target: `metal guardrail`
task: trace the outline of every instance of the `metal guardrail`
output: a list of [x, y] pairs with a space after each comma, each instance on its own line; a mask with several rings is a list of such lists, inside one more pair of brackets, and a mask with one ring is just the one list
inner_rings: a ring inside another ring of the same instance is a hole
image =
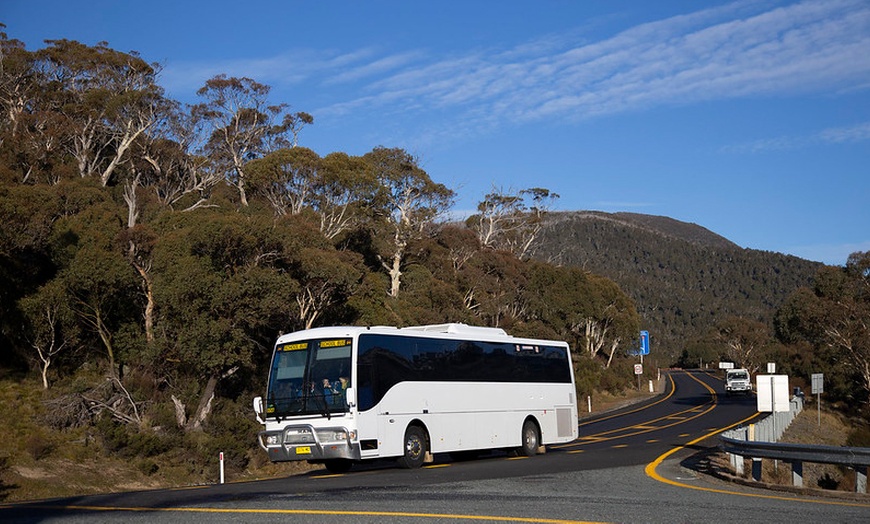
[[720, 436], [722, 444], [720, 448], [729, 453], [741, 456], [748, 456], [754, 458], [763, 458], [776, 459], [788, 462], [799, 461], [842, 465], [854, 468], [870, 466], [870, 448], [848, 447], [753, 441], [738, 440]]
[[757, 423], [753, 425], [754, 430], [747, 426], [743, 426], [723, 432], [721, 436], [738, 440], [747, 440], [769, 442], [777, 442], [782, 436], [784, 432], [797, 416], [803, 409], [803, 397], [799, 396], [795, 396], [790, 400], [789, 411], [785, 412], [776, 412], [772, 413]]
[[759, 423], [745, 427], [740, 427], [724, 432], [720, 436], [720, 448], [731, 455], [731, 463], [738, 475], [743, 475], [743, 457], [749, 457], [753, 459], [752, 476], [755, 481], [761, 481], [761, 458], [780, 460], [792, 464], [793, 484], [799, 487], [803, 485], [803, 462], [834, 464], [852, 467], [856, 472], [856, 492], [866, 493], [867, 483], [867, 470], [870, 465], [870, 448], [829, 446], [776, 442], [794, 418], [802, 409], [802, 397], [794, 397], [791, 402], [790, 411], [772, 414]]

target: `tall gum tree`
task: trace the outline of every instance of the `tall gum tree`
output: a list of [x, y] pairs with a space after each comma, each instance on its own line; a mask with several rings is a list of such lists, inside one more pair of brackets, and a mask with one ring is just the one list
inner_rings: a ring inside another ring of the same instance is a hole
[[68, 40], [48, 40], [49, 46], [37, 52], [34, 67], [48, 93], [53, 93], [54, 99], [48, 96], [45, 102], [66, 118], [66, 128], [69, 134], [70, 153], [76, 158], [80, 176], [98, 176], [103, 186], [108, 185], [117, 168], [129, 159], [128, 152], [134, 141], [162, 118], [164, 105], [163, 90], [155, 83], [159, 67], [144, 61], [136, 53], [124, 53], [112, 50], [105, 41], [91, 46]]
[[313, 204], [320, 218], [320, 230], [328, 239], [333, 239], [362, 223], [378, 190], [377, 180], [371, 167], [362, 157], [352, 156], [339, 152], [333, 152], [323, 158], [317, 182], [314, 187]]
[[317, 183], [322, 162], [321, 158], [312, 150], [302, 147], [280, 149], [248, 163], [246, 167], [251, 186], [269, 202], [276, 214], [280, 216], [286, 214], [299, 215], [306, 207], [310, 207], [314, 187]]
[[535, 252], [535, 243], [545, 224], [544, 218], [559, 195], [545, 188], [532, 188], [515, 191], [493, 188], [478, 205], [478, 213], [468, 219], [467, 224], [477, 232], [480, 243], [485, 247], [510, 251], [521, 259], [529, 258]]
[[422, 238], [426, 233], [426, 227], [432, 224], [436, 218], [447, 210], [453, 202], [454, 192], [442, 184], [435, 183], [419, 165], [417, 158], [400, 148], [377, 147], [363, 156], [371, 167], [380, 187], [376, 205], [378, 210], [375, 225], [377, 229], [383, 230], [390, 240], [384, 243], [378, 255], [379, 261], [390, 277], [389, 296], [394, 298], [399, 296], [403, 266], [409, 244], [413, 239]]
[[[200, 209], [189, 213], [180, 213], [168, 218], [165, 226], [168, 230], [154, 247], [155, 293], [160, 312], [157, 331], [162, 361], [178, 363], [174, 371], [195, 379], [195, 385], [180, 387], [174, 392], [179, 424], [189, 431], [200, 429], [209, 414], [220, 382], [237, 373], [250, 373], [267, 362], [270, 347], [277, 333], [288, 326], [287, 320], [294, 317], [295, 296], [301, 287], [290, 274], [291, 268], [284, 255], [286, 251], [299, 252], [286, 246], [271, 216], [249, 215], [222, 212], [218, 209]], [[196, 407], [188, 411], [189, 403]]]
[[228, 77], [222, 74], [209, 79], [196, 93], [206, 101], [192, 107], [192, 115], [206, 124], [208, 137], [204, 151], [226, 174], [227, 180], [238, 189], [241, 206], [248, 207], [246, 162], [282, 148], [295, 147], [302, 127], [313, 123], [313, 117], [305, 112], [289, 113], [287, 104], [269, 104], [268, 97], [271, 87], [246, 77]]
[[844, 375], [844, 379], [860, 387], [848, 388], [851, 401], [870, 405], [870, 252], [855, 252], [850, 255], [844, 267], [827, 266], [819, 270], [811, 289], [802, 289], [792, 295], [778, 313], [776, 321], [778, 337], [788, 343], [795, 343], [802, 340], [810, 342], [829, 364], [830, 370]]

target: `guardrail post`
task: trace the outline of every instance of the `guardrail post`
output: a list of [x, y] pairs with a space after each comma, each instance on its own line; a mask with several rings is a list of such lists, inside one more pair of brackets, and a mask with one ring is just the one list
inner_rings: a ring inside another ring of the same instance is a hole
[[730, 454], [731, 462], [737, 476], [742, 476], [744, 473], [744, 461], [743, 456], [740, 455]]
[[754, 481], [759, 482], [761, 481], [762, 473], [762, 459], [753, 457], [752, 460], [752, 477]]
[[792, 469], [793, 486], [798, 487], [803, 487], [803, 463], [800, 461], [791, 461]]
[[867, 493], [867, 466], [858, 466], [855, 468], [856, 472], [856, 492], [861, 493]]

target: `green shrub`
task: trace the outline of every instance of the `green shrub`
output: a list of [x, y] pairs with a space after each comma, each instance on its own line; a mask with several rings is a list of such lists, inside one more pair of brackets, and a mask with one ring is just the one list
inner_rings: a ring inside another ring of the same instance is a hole
[[852, 430], [849, 434], [846, 441], [846, 445], [852, 447], [866, 447], [870, 448], [870, 428], [866, 427], [859, 427]]
[[599, 388], [603, 391], [616, 395], [620, 394], [626, 389], [631, 387], [634, 376], [621, 366], [614, 366], [602, 370], [600, 377]]
[[96, 425], [97, 431], [105, 451], [124, 457], [152, 457], [171, 449], [174, 439], [166, 438], [150, 430], [142, 430], [136, 427], [122, 424], [114, 420], [108, 412], [104, 412], [100, 417]]
[[0, 456], [0, 502], [7, 498], [9, 490], [15, 486], [8, 486], [4, 481], [4, 477], [9, 469], [9, 457], [5, 456]]
[[138, 471], [147, 476], [151, 476], [159, 470], [157, 463], [150, 459], [147, 458], [140, 460], [136, 463], [136, 467]]
[[29, 455], [35, 460], [39, 460], [45, 458], [53, 451], [53, 447], [52, 443], [40, 434], [31, 434], [25, 441], [25, 448]]
[[582, 356], [576, 357], [574, 362], [575, 368], [575, 380], [578, 397], [578, 399], [592, 394], [599, 388], [601, 367], [597, 361]]

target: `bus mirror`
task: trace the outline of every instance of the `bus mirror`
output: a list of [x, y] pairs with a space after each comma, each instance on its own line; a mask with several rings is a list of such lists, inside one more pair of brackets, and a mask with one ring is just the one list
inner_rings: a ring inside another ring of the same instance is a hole
[[355, 392], [354, 388], [350, 387], [349, 386], [346, 390], [346, 401], [348, 408], [353, 408], [355, 405]]
[[258, 396], [253, 399], [253, 407], [256, 417], [257, 421], [261, 424], [266, 424], [262, 417], [264, 412], [263, 406], [262, 396]]

